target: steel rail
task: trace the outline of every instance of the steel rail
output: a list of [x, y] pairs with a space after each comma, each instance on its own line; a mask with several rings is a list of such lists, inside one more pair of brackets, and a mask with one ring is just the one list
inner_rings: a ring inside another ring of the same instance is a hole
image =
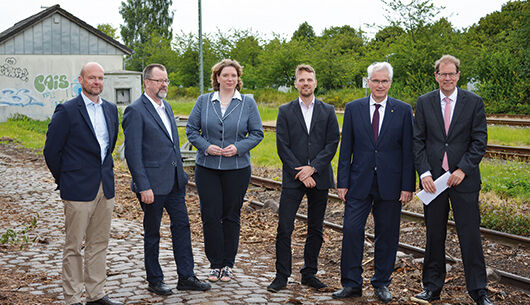
[[[530, 278], [525, 277], [507, 272], [497, 269], [492, 268], [494, 271], [500, 278], [499, 282], [528, 291], [530, 291]], [[421, 248], [405, 243], [399, 242], [397, 247], [407, 253], [418, 256], [424, 256], [425, 250]], [[343, 227], [340, 225], [326, 221], [324, 221], [324, 226], [334, 230], [338, 232], [342, 233]], [[263, 208], [265, 204], [258, 201], [249, 199], [246, 197], [243, 199], [250, 204]], [[446, 261], [454, 263], [463, 263], [460, 259], [452, 257], [453, 256], [446, 255]], [[298, 212], [295, 217], [301, 220], [307, 221], [307, 216]], [[374, 234], [366, 233], [365, 232], [365, 236], [369, 239], [373, 241], [375, 238]], [[195, 184], [189, 181], [188, 185], [192, 187], [196, 188]]]
[[[530, 238], [523, 236], [516, 235], [494, 230], [489, 229], [481, 227], [480, 229], [482, 234], [487, 237], [499, 241], [513, 245], [516, 244], [520, 244], [526, 248], [530, 249]], [[275, 190], [281, 190], [281, 182], [266, 178], [251, 175], [251, 184]], [[402, 215], [408, 219], [417, 222], [424, 222], [424, 215], [422, 214], [409, 211], [405, 210], [402, 210]], [[329, 193], [328, 197], [335, 200], [340, 200], [336, 194]], [[456, 226], [455, 222], [449, 219], [448, 225], [454, 229]]]

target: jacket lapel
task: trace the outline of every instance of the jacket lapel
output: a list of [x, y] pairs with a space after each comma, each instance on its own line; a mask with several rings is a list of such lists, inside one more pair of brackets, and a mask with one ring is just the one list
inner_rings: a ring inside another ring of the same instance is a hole
[[87, 108], [81, 94], [79, 94], [78, 97], [77, 103], [79, 111], [85, 122], [89, 127], [95, 139], [97, 140], [97, 139], [94, 128], [92, 125], [90, 118], [87, 111]]
[[393, 118], [394, 118], [395, 104], [389, 96], [386, 103], [385, 111], [381, 128], [378, 137], [378, 141], [376, 144], [380, 142], [381, 142], [390, 126]]
[[109, 102], [107, 102], [102, 99], [101, 98], [102, 103], [102, 107], [106, 123], [108, 135], [109, 137], [109, 150], [110, 148], [110, 143], [114, 143], [113, 142], [115, 139], [112, 138], [114, 134], [114, 123], [112, 117], [109, 112], [111, 112]]
[[307, 134], [309, 133], [306, 126], [300, 106], [300, 102], [299, 98], [291, 102], [291, 109], [297, 119], [301, 125], [303, 130]]
[[156, 110], [152, 104], [147, 98], [148, 97], [143, 96], [143, 102], [145, 107], [150, 114], [157, 123], [166, 136], [171, 140], [171, 138], [162, 121]]
[[178, 129], [176, 125], [175, 119], [173, 118], [173, 114], [171, 108], [171, 107], [167, 101], [163, 100], [162, 101], [165, 106], [165, 112], [169, 119], [171, 131], [172, 131], [172, 135], [173, 139], [172, 138], [173, 143], [175, 143], [179, 144], [178, 141], [179, 141], [178, 136]]
[[440, 90], [437, 90], [437, 94], [434, 94], [432, 99], [431, 100], [431, 110], [433, 114], [439, 125], [439, 129], [442, 133], [445, 139], [447, 136], [445, 132], [444, 120], [442, 115], [441, 102]]
[[360, 116], [362, 121], [361, 123], [363, 127], [364, 125], [365, 130], [368, 135], [368, 137], [373, 145], [375, 146], [375, 142], [371, 125], [370, 114], [370, 97], [366, 97], [362, 103], [361, 104], [361, 114]]
[[[318, 121], [320, 115], [322, 111], [322, 105], [320, 100], [315, 99], [315, 101], [312, 116], [310, 126], [309, 135], [313, 130], [315, 126], [317, 120]], [[304, 124], [305, 126], [305, 122], [304, 120]]]

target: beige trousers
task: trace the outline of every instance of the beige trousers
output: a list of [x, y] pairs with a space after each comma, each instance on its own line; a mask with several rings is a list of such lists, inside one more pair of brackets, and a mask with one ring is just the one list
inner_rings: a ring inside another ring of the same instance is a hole
[[[104, 287], [106, 280], [106, 254], [110, 233], [110, 228], [114, 203], [114, 198], [106, 199], [104, 195], [101, 183], [96, 198], [92, 201], [64, 201], [65, 225], [65, 242], [63, 252], [62, 279], [64, 300], [66, 304], [80, 303], [83, 289], [86, 288], [86, 301], [92, 301], [97, 300], [105, 296]], [[84, 255], [84, 269], [82, 246], [85, 240]]]

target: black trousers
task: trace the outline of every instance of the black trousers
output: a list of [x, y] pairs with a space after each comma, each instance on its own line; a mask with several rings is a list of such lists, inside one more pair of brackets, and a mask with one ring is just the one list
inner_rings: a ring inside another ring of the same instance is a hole
[[424, 206], [425, 219], [427, 230], [426, 250], [424, 259], [422, 280], [424, 288], [436, 292], [440, 292], [444, 284], [446, 272], [445, 265], [445, 244], [449, 206], [450, 200], [454, 216], [463, 262], [467, 289], [471, 295], [478, 290], [486, 289], [487, 279], [483, 252], [480, 233], [480, 215], [478, 203], [479, 192], [465, 193], [459, 193], [450, 188], [442, 193], [428, 205]]
[[200, 208], [203, 225], [205, 252], [210, 264], [210, 269], [219, 269], [226, 266], [233, 267], [238, 248], [240, 231], [240, 212], [250, 179], [251, 171], [251, 166], [242, 169], [232, 170], [217, 170], [211, 169], [197, 165], [195, 169], [195, 180], [200, 200]]
[[304, 265], [301, 271], [302, 275], [312, 275], [316, 274], [318, 265], [318, 257], [323, 240], [323, 223], [325, 211], [327, 204], [328, 189], [318, 190], [314, 188], [307, 188], [303, 186], [299, 188], [282, 188], [279, 209], [279, 217], [276, 240], [276, 268], [277, 276], [288, 278], [291, 274], [292, 259], [291, 244], [291, 236], [294, 229], [294, 223], [295, 217], [304, 194], [307, 194], [308, 206], [307, 235], [304, 250]]

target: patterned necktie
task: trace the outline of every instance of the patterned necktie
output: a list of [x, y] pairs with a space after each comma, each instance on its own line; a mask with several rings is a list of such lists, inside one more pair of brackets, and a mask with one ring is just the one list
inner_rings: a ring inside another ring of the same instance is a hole
[[377, 142], [379, 129], [379, 109], [381, 106], [381, 105], [376, 103], [375, 106], [375, 111], [373, 115], [372, 122], [372, 128], [375, 142]]
[[[450, 108], [451, 99], [445, 96], [444, 100], [446, 103], [444, 110], [444, 123], [446, 134], [447, 136], [449, 130], [451, 119], [451, 106]], [[449, 169], [448, 159], [447, 156], [447, 152], [445, 152], [444, 155], [442, 163], [442, 168], [446, 171], [450, 170]]]

